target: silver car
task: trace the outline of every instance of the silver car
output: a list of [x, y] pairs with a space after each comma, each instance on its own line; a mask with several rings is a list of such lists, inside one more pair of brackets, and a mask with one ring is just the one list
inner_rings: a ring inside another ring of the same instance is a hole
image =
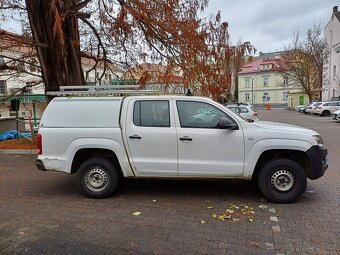
[[332, 115], [334, 120], [340, 120], [340, 110], [338, 110], [334, 112], [333, 113]]
[[243, 117], [243, 118], [248, 119], [254, 120], [258, 120], [258, 114], [252, 107], [245, 105], [227, 105], [227, 108]]

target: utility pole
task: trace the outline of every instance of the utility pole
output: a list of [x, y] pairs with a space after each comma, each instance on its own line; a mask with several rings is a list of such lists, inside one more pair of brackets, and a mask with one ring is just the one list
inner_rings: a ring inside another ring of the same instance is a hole
[[251, 100], [253, 106], [254, 105], [254, 101], [253, 88], [254, 83], [253, 85], [254, 82], [254, 78], [252, 78], [252, 89], [251, 87], [252, 91], [252, 94], [251, 92], [252, 98], [252, 102]]

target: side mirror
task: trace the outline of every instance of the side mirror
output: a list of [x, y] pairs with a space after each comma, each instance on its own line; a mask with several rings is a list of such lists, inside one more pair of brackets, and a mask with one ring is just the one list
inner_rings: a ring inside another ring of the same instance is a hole
[[238, 125], [230, 120], [231, 119], [226, 118], [222, 118], [224, 117], [220, 118], [219, 122], [217, 127], [220, 129], [225, 129], [234, 130], [238, 128]]

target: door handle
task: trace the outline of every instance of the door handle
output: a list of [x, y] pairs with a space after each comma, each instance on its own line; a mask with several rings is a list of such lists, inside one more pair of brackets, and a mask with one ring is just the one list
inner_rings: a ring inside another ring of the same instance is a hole
[[138, 135], [134, 134], [136, 135], [129, 136], [130, 139], [138, 139], [138, 140], [142, 139], [142, 137]]
[[185, 136], [180, 138], [179, 139], [179, 140], [184, 141], [192, 141], [193, 139], [187, 136]]

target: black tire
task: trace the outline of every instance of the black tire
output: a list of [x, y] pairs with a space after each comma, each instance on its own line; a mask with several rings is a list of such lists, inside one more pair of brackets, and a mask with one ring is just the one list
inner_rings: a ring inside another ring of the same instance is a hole
[[105, 198], [111, 196], [117, 188], [119, 183], [119, 173], [116, 166], [112, 162], [107, 159], [103, 158], [92, 158], [82, 163], [78, 171], [77, 176], [77, 182], [80, 189], [86, 196], [93, 198]]
[[260, 170], [257, 181], [259, 188], [264, 196], [270, 201], [276, 203], [291, 203], [295, 201], [305, 192], [307, 184], [307, 179], [304, 171], [302, 167], [294, 161], [287, 159], [283, 158], [279, 158], [266, 162]]
[[321, 116], [327, 116], [325, 117], [330, 116], [330, 112], [327, 110], [326, 110], [322, 112]]

